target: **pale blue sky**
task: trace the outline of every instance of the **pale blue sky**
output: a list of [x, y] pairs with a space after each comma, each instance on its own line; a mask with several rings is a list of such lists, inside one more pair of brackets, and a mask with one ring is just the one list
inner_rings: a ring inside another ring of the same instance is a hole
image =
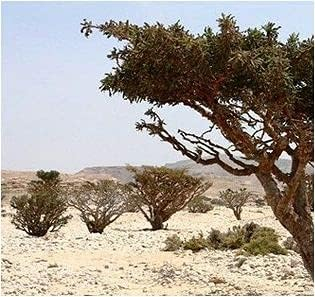
[[[201, 32], [206, 25], [216, 28], [216, 20], [222, 12], [235, 15], [242, 30], [252, 26], [261, 26], [270, 20], [282, 26], [280, 37], [285, 40], [291, 32], [299, 32], [302, 38], [310, 37], [313, 33], [313, 2], [307, 2], [6, 2], [2, 3], [2, 169], [22, 170], [55, 169], [66, 172], [75, 172], [86, 166], [137, 164], [162, 164], [184, 158], [169, 145], [149, 136], [144, 132], [136, 132], [134, 126], [135, 122], [141, 119], [147, 108], [146, 104], [136, 106], [115, 98], [108, 99], [108, 94], [98, 92], [98, 86], [103, 74], [110, 71], [111, 64], [106, 57], [111, 48], [118, 44], [115, 40], [103, 38], [100, 34], [93, 34], [88, 40], [80, 34], [80, 23], [84, 17], [98, 23], [111, 19], [118, 20], [129, 20], [140, 25], [144, 22], [152, 23], [156, 21], [167, 24], [174, 23], [179, 19], [186, 28], [195, 33]], [[200, 131], [207, 126], [194, 113], [181, 109], [162, 112], [171, 128], [189, 128]]]

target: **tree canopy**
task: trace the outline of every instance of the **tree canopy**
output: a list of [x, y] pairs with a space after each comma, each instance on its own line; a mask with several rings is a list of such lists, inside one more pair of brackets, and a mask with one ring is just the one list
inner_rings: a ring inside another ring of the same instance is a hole
[[[145, 113], [151, 121], [142, 120], [135, 126], [139, 130], [146, 130], [150, 135], [157, 136], [187, 157], [203, 165], [217, 164], [230, 173], [238, 176], [255, 174], [261, 183], [266, 193], [266, 200], [279, 220], [293, 235], [296, 241], [303, 245], [301, 254], [308, 270], [313, 274], [313, 224], [308, 200], [305, 194], [305, 167], [313, 161], [313, 117], [314, 75], [313, 71], [314, 49], [313, 36], [302, 41], [297, 34], [293, 34], [285, 41], [278, 40], [280, 27], [270, 22], [260, 28], [250, 28], [242, 31], [232, 15], [222, 15], [218, 20], [218, 32], [206, 27], [203, 33], [195, 35], [186, 30], [179, 22], [169, 26], [158, 23], [140, 26], [126, 22], [109, 21], [95, 26], [91, 21], [83, 20], [81, 31], [87, 37], [96, 29], [104, 35], [124, 41], [120, 49], [114, 48], [108, 56], [115, 64], [111, 73], [107, 73], [101, 81], [100, 91], [108, 91], [111, 96], [118, 92], [126, 100], [132, 103], [146, 101], [154, 106]], [[191, 108], [209, 123], [209, 129], [200, 135], [179, 129], [177, 135], [173, 135], [167, 130], [165, 121], [158, 115], [157, 108], [165, 105], [174, 106], [179, 104]], [[275, 163], [282, 154], [288, 154], [292, 162], [289, 173], [282, 171]], [[219, 129], [222, 135], [230, 142], [230, 146], [223, 146], [215, 141], [213, 134], [214, 129]], [[232, 162], [227, 163], [220, 157], [223, 152]]]

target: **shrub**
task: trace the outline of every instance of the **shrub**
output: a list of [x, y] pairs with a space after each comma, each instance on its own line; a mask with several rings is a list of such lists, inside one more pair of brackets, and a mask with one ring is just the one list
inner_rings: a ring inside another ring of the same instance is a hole
[[205, 213], [214, 209], [211, 203], [207, 202], [208, 198], [204, 196], [199, 196], [197, 197], [196, 197], [188, 203], [188, 211], [192, 213]]
[[208, 237], [207, 238], [208, 243], [212, 248], [217, 249], [221, 249], [222, 247], [223, 242], [224, 238], [224, 234], [222, 234], [219, 230], [213, 229], [212, 229]]
[[190, 201], [204, 193], [211, 185], [210, 183], [204, 183], [201, 178], [196, 178], [186, 174], [186, 170], [176, 170], [163, 167], [147, 167], [139, 169], [129, 166], [128, 170], [134, 173], [134, 182], [129, 183], [133, 189], [133, 195], [131, 196], [137, 206], [141, 212], [150, 223], [152, 227], [152, 230], [164, 229], [163, 223], [167, 221], [173, 214], [187, 206]]
[[203, 249], [211, 247], [210, 246], [208, 240], [205, 238], [204, 237], [202, 233], [201, 232], [198, 236], [198, 237], [193, 236], [192, 238], [188, 240], [183, 242], [183, 248], [186, 250], [191, 250], [195, 252], [199, 251]]
[[243, 239], [245, 243], [251, 242], [250, 241], [253, 235], [260, 227], [259, 225], [253, 222], [245, 224], [242, 228], [244, 233], [243, 235]]
[[174, 251], [179, 250], [182, 246], [183, 242], [178, 235], [174, 234], [174, 235], [167, 237], [164, 243], [165, 243], [165, 248], [162, 250], [167, 251]]
[[274, 229], [266, 227], [261, 227], [256, 230], [253, 235], [249, 243], [246, 243], [243, 247], [244, 250], [249, 253], [253, 255], [265, 255], [270, 253], [277, 254], [287, 254], [287, 250], [279, 245], [278, 240], [279, 236], [276, 234]]
[[224, 202], [226, 207], [232, 209], [235, 216], [237, 220], [241, 220], [241, 216], [242, 208], [248, 200], [252, 197], [252, 193], [249, 192], [245, 189], [247, 188], [243, 188], [238, 191], [234, 191], [230, 189], [225, 190], [227, 191], [220, 192], [220, 197]]
[[16, 227], [18, 229], [25, 231], [27, 234], [38, 237], [43, 236], [49, 231], [53, 232], [58, 230], [67, 223], [71, 216], [63, 216], [67, 209], [67, 202], [64, 196], [61, 192], [59, 174], [57, 171], [52, 171], [46, 172], [41, 170], [36, 173], [39, 180], [31, 181], [28, 186], [28, 193], [29, 194], [15, 197], [15, 195], [11, 200], [11, 205], [16, 211], [12, 218], [12, 222]]
[[239, 226], [233, 226], [231, 231], [230, 229], [225, 233], [223, 237], [223, 241], [222, 245], [224, 248], [231, 249], [237, 249], [243, 246], [244, 242], [244, 229]]
[[225, 205], [225, 203], [222, 199], [218, 198], [210, 198], [210, 201], [212, 205], [223, 206]]
[[80, 187], [72, 191], [69, 198], [69, 205], [80, 211], [80, 218], [86, 225], [90, 233], [102, 233], [105, 227], [113, 222], [125, 212], [127, 198], [130, 193], [128, 186], [120, 184], [111, 180], [102, 180], [95, 183], [87, 182]]

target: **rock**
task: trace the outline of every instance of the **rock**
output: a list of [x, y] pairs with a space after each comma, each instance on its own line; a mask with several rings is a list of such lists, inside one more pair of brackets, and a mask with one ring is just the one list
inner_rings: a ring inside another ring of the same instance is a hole
[[5, 258], [2, 258], [2, 262], [6, 264], [12, 265], [13, 263], [9, 260]]
[[105, 265], [104, 267], [105, 269], [109, 269], [109, 265]]
[[238, 268], [239, 268], [244, 264], [247, 259], [242, 257], [243, 258], [238, 258], [238, 260], [236, 264], [234, 265]]

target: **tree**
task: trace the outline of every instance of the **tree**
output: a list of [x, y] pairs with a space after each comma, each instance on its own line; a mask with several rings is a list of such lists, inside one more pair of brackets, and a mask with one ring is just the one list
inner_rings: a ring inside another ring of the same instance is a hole
[[245, 205], [248, 200], [252, 197], [252, 193], [248, 192], [245, 188], [243, 188], [238, 191], [234, 191], [230, 189], [225, 190], [227, 191], [220, 192], [220, 197], [224, 202], [226, 207], [232, 209], [235, 216], [237, 220], [241, 220], [242, 207]]
[[177, 170], [164, 167], [146, 167], [143, 169], [139, 169], [129, 166], [128, 170], [134, 173], [134, 182], [130, 183], [134, 190], [133, 194], [131, 197], [143, 215], [150, 223], [152, 227], [152, 230], [159, 230], [164, 228], [163, 223], [167, 221], [173, 214], [182, 209], [194, 198], [204, 193], [211, 185], [210, 183], [204, 183], [201, 178], [196, 178], [186, 174], [185, 170]]
[[60, 183], [59, 172], [53, 171], [46, 172], [42, 170], [37, 172], [38, 180], [31, 181], [28, 186], [28, 195], [14, 196], [11, 200], [11, 206], [17, 211], [13, 216], [12, 223], [17, 227], [15, 228], [25, 231], [27, 234], [38, 237], [43, 236], [49, 231], [56, 231], [66, 224], [71, 217], [71, 215], [63, 216], [67, 209], [67, 202], [61, 190]]
[[[215, 32], [207, 26], [202, 34], [193, 35], [177, 22], [167, 27], [161, 24], [139, 26], [124, 22], [110, 21], [100, 25], [84, 20], [81, 31], [88, 37], [95, 28], [107, 37], [113, 37], [125, 42], [121, 49], [114, 48], [108, 57], [116, 63], [116, 67], [101, 80], [100, 91], [108, 91], [111, 96], [118, 92], [122, 94], [123, 99], [133, 103], [145, 101], [157, 107], [182, 105], [196, 112], [209, 123], [209, 129], [200, 135], [189, 131], [178, 130], [178, 136], [172, 135], [166, 128], [164, 121], [152, 107], [146, 113], [152, 120], [148, 122], [143, 120], [136, 125], [137, 130], [147, 130], [150, 135], [157, 136], [187, 157], [203, 165], [217, 164], [230, 173], [239, 176], [255, 175], [265, 190], [267, 202], [280, 222], [293, 236], [300, 248], [305, 267], [313, 277], [314, 254], [313, 249], [313, 223], [309, 204], [305, 191], [305, 170], [308, 163], [313, 163], [313, 92], [314, 88], [313, 73], [313, 59], [314, 41], [312, 37], [301, 41], [297, 34], [292, 34], [286, 42], [281, 42], [278, 37], [280, 28], [270, 22], [261, 28], [251, 28], [241, 31], [232, 15], [223, 15], [218, 19], [219, 31]], [[292, 161], [289, 173], [284, 172], [277, 166], [276, 162], [282, 154], [288, 155]], [[219, 131], [231, 145], [225, 146], [216, 143], [212, 133], [215, 128]], [[228, 164], [222, 157], [222, 152], [230, 159]], [[286, 190], [282, 191], [284, 183]]]
[[314, 209], [314, 174], [310, 174], [312, 175], [306, 175], [306, 193], [310, 207], [310, 208], [313, 213]]
[[120, 184], [111, 180], [102, 180], [95, 183], [87, 182], [78, 188], [71, 191], [69, 195], [69, 205], [80, 211], [81, 220], [85, 223], [90, 233], [102, 233], [105, 227], [112, 223], [116, 220], [125, 212], [127, 204], [127, 199], [129, 194], [129, 190], [128, 186]]

